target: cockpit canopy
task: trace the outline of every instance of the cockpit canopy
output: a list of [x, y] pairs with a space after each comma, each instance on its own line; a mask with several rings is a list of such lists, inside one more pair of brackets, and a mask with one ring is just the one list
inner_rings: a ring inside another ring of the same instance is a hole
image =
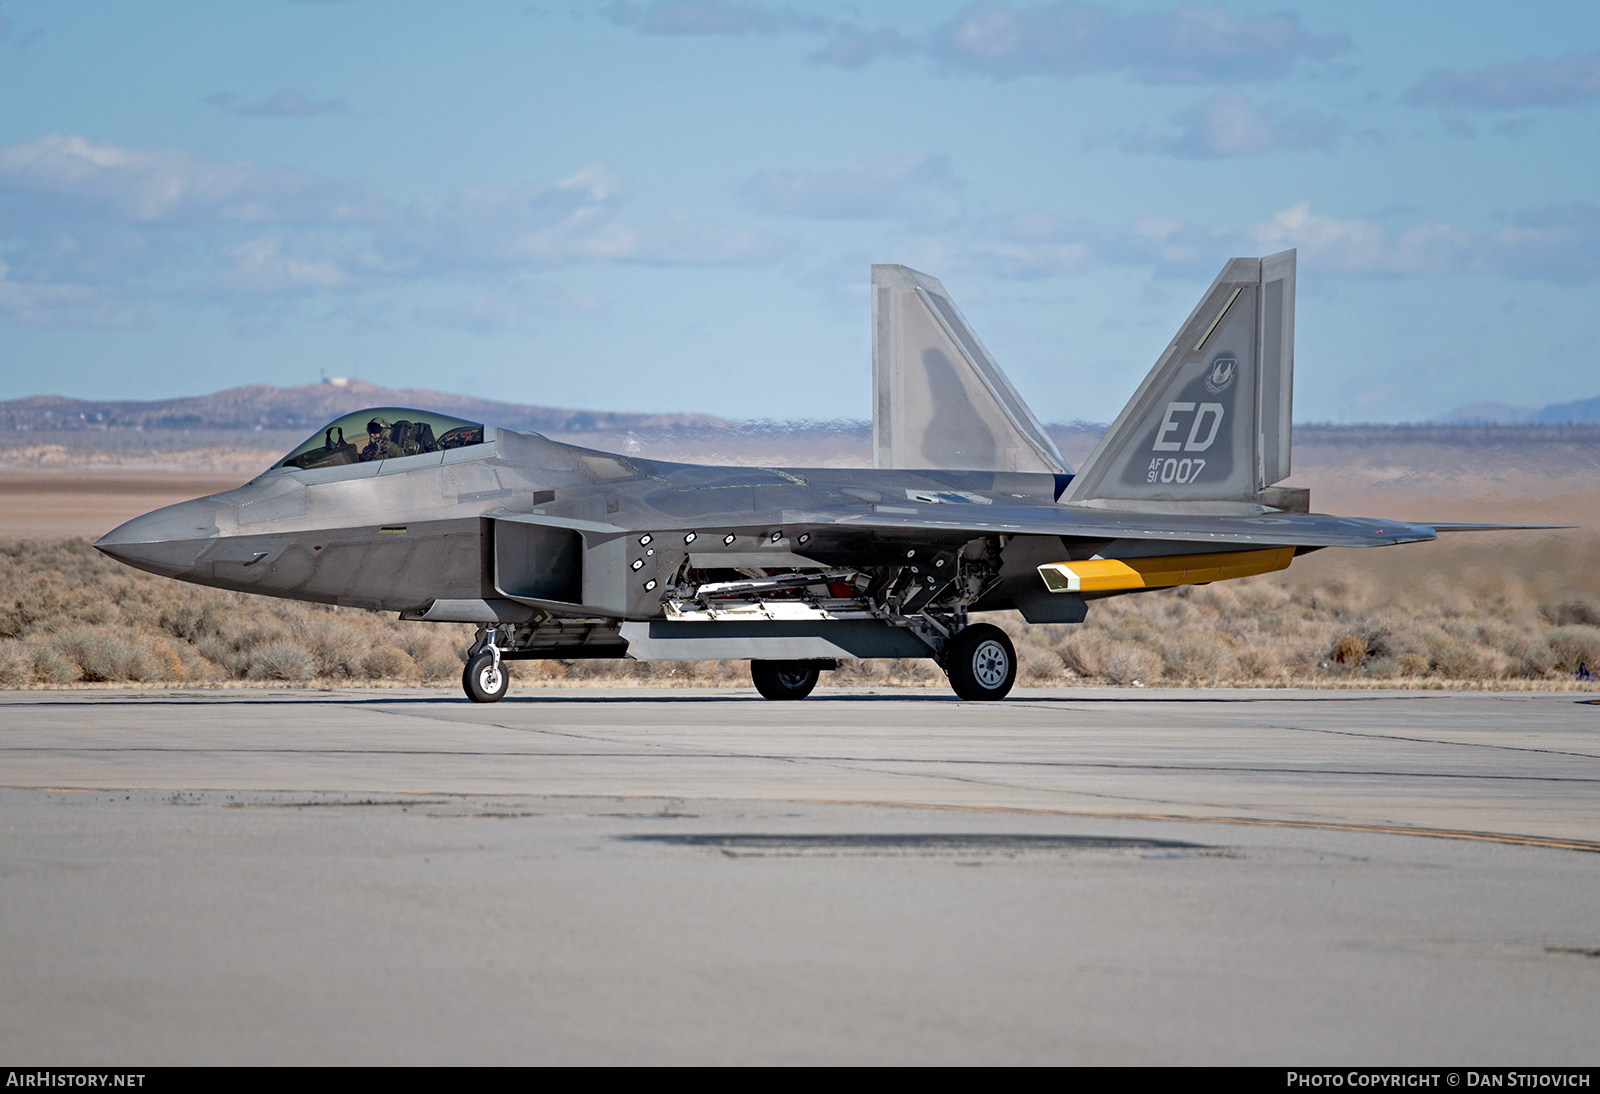
[[397, 407], [381, 407], [363, 410], [340, 417], [307, 439], [276, 466], [305, 470], [415, 455], [482, 444], [484, 440], [484, 425], [436, 413]]

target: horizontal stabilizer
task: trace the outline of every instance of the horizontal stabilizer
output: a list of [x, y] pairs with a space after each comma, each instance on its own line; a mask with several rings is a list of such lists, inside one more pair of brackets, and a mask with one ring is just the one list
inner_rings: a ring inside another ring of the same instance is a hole
[[1235, 512], [1279, 508], [1280, 495], [1265, 492], [1290, 473], [1294, 306], [1296, 251], [1260, 258], [1231, 259], [1061, 497], [1062, 503], [1147, 511]]
[[881, 469], [923, 469], [1071, 473], [1060, 452], [973, 331], [938, 280], [901, 265], [873, 265], [874, 467]]

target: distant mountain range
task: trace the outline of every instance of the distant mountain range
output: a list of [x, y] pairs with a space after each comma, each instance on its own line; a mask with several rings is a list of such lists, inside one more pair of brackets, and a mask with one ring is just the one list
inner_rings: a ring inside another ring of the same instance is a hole
[[[644, 414], [522, 405], [421, 389], [394, 390], [356, 379], [338, 379], [288, 388], [254, 384], [204, 396], [145, 401], [86, 400], [42, 395], [0, 403], [0, 433], [26, 431], [171, 435], [189, 431], [282, 431], [304, 434], [345, 413], [377, 406], [416, 407], [515, 429], [551, 434], [641, 434], [807, 432], [870, 434], [870, 422], [770, 423], [736, 422], [700, 413]], [[1534, 409], [1495, 403], [1468, 404], [1428, 423], [1393, 426], [1295, 424], [1296, 437], [1302, 441], [1344, 443], [1373, 431], [1414, 439], [1462, 442], [1462, 428], [1505, 426], [1600, 426], [1600, 397]], [[1061, 444], [1099, 437], [1105, 425], [1076, 422], [1049, 426]]]
[[1537, 425], [1600, 424], [1600, 396], [1587, 399], [1550, 405], [1537, 409], [1492, 402], [1470, 404], [1459, 407], [1436, 420], [1444, 424], [1520, 424]]
[[288, 388], [252, 385], [204, 396], [148, 401], [98, 401], [44, 395], [0, 403], [0, 430], [143, 431], [201, 429], [225, 429], [310, 431], [345, 413], [370, 407], [393, 406], [428, 409], [511, 428], [545, 433], [624, 432], [661, 432], [733, 428], [730, 421], [702, 414], [637, 414], [555, 408], [506, 403], [421, 389], [394, 390], [356, 379], [338, 379]]

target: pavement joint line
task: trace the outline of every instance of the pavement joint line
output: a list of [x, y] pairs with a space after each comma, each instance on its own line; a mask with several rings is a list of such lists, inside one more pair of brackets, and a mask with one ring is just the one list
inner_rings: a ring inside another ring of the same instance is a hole
[[[944, 765], [992, 767], [1194, 772], [1220, 772], [1268, 775], [1347, 775], [1390, 778], [1448, 779], [1564, 783], [1600, 783], [1600, 777], [1530, 775], [1301, 767], [1260, 767], [1221, 765], [1146, 764], [1056, 760], [1001, 760], [962, 758], [930, 758], [825, 754], [696, 751], [682, 751], [676, 755], [715, 759], [871, 764]], [[0, 746], [0, 753], [133, 753], [311, 755], [437, 756], [530, 758], [544, 760], [661, 758], [662, 752], [548, 752], [504, 750], [338, 748], [118, 746]], [[607, 740], [576, 734], [560, 734], [584, 740]], [[1555, 751], [1558, 755], [1583, 755]], [[666, 741], [656, 747], [672, 747]]]
[[1377, 740], [1432, 744], [1567, 756], [1600, 760], [1600, 755], [1554, 749], [1526, 747], [1467, 741], [1455, 741], [1401, 736], [1392, 734], [1365, 732], [1319, 727], [1281, 725], [1266, 727], [1290, 731], [1325, 734]]
[[1399, 825], [1376, 825], [1229, 816], [1206, 816], [1148, 813], [1119, 813], [1092, 811], [1075, 811], [1003, 806], [982, 806], [841, 799], [788, 799], [798, 803], [868, 806], [1009, 814], [1200, 823], [1231, 824], [1249, 826], [1298, 828], [1462, 840], [1595, 853], [1600, 853], [1600, 841], [1464, 830], [1417, 828]]
[[[1230, 816], [1050, 809], [1018, 806], [985, 806], [871, 799], [802, 798], [765, 798], [760, 800], [789, 805], [822, 805], [1072, 818], [1219, 824], [1260, 827], [1275, 827], [1421, 837], [1595, 853], [1600, 853], [1600, 841], [1469, 830], [1421, 828], [1399, 825], [1365, 824]], [[672, 800], [672, 794], [531, 795], [520, 793], [469, 792], [444, 790], [410, 791], [387, 790], [370, 792], [417, 798], [427, 797], [453, 799], [527, 797], [585, 800], [598, 797], [609, 801]], [[62, 793], [164, 793], [173, 788], [125, 787], [36, 787], [4, 786], [0, 788]], [[225, 788], [185, 788], [192, 793], [239, 793], [299, 795], [355, 793], [342, 790], [275, 789], [243, 791]], [[753, 799], [712, 798], [703, 799], [733, 805]], [[393, 804], [428, 804], [423, 802], [397, 802]], [[279, 803], [288, 806], [302, 803]]]

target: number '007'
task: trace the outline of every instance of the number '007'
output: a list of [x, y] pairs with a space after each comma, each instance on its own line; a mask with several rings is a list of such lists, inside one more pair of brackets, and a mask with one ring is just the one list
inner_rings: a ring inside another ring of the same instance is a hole
[[1147, 475], [1147, 483], [1182, 484], [1196, 480], [1203, 469], [1207, 461], [1203, 459], [1193, 459], [1157, 458], [1152, 460]]

